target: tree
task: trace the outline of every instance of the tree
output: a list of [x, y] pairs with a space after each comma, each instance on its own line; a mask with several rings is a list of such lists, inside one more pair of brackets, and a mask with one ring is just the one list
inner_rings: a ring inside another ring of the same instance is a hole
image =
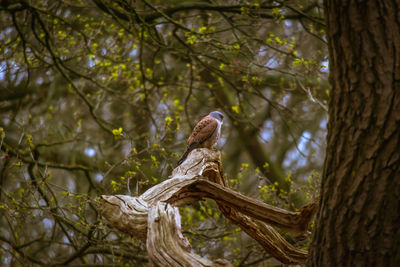
[[318, 212], [309, 262], [309, 266], [400, 266], [400, 260], [400, 149], [400, 37], [399, 5], [397, 1], [327, 1], [325, 3], [329, 47], [332, 90], [330, 95], [327, 146], [322, 183], [320, 208]]

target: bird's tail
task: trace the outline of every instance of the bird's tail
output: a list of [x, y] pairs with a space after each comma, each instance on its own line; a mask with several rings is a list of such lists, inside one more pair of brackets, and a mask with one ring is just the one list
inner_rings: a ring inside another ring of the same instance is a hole
[[187, 157], [190, 152], [194, 149], [200, 147], [201, 144], [196, 142], [192, 143], [192, 144], [188, 146], [186, 150], [182, 156], [178, 161], [176, 167], [177, 167], [183, 163]]

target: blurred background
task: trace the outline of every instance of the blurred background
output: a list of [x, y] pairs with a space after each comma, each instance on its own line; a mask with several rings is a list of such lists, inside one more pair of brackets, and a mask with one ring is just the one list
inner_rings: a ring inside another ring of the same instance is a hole
[[[152, 186], [167, 179], [186, 146], [186, 141], [194, 125], [212, 110], [219, 110], [226, 115], [218, 147], [230, 187], [246, 195], [285, 209], [296, 210], [317, 196], [324, 156], [328, 97], [328, 57], [322, 1], [184, 1], [126, 0], [14, 1], [0, 0], [0, 261], [2, 266], [70, 265], [75, 266], [147, 266], [148, 262], [145, 244], [110, 227], [97, 213], [98, 197], [103, 194], [139, 195]], [[259, 245], [221, 215], [212, 200], [181, 208], [183, 232], [189, 239], [195, 252], [210, 259], [225, 258], [237, 266], [284, 266], [271, 258]], [[301, 248], [307, 248], [308, 240], [298, 241], [283, 233], [288, 241]]]

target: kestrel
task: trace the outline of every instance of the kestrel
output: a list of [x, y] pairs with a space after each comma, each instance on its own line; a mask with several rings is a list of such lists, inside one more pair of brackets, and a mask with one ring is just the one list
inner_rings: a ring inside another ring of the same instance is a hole
[[192, 132], [192, 133], [188, 139], [188, 144], [186, 150], [179, 161], [178, 160], [177, 166], [179, 166], [186, 158], [191, 151], [196, 148], [207, 148], [212, 149], [216, 144], [220, 136], [221, 128], [223, 122], [224, 116], [221, 112], [217, 111], [213, 111], [197, 123]]

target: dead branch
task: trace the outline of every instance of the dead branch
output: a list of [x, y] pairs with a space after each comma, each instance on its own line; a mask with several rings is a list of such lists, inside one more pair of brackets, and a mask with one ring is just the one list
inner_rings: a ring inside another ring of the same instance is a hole
[[189, 266], [229, 266], [230, 264], [223, 260], [212, 262], [190, 252], [190, 244], [182, 235], [180, 228], [180, 218], [179, 211], [176, 206], [192, 203], [206, 197], [215, 200], [224, 216], [229, 219], [258, 242], [272, 256], [286, 264], [301, 264], [305, 262], [307, 255], [307, 251], [299, 249], [288, 243], [271, 225], [281, 228], [297, 235], [306, 235], [309, 222], [316, 209], [315, 201], [303, 208], [298, 212], [292, 212], [274, 207], [242, 195], [226, 187], [226, 182], [220, 159], [220, 153], [206, 149], [196, 149], [190, 153], [186, 161], [173, 171], [171, 178], [149, 189], [139, 197], [123, 196], [102, 196], [103, 202], [100, 208], [101, 214], [116, 228], [146, 242], [150, 260], [154, 265], [171, 266], [176, 266], [176, 262]]
[[314, 205], [308, 205], [298, 212], [292, 212], [269, 205], [236, 192], [228, 188], [201, 178], [185, 181], [186, 185], [167, 200], [168, 203], [180, 206], [182, 200], [184, 204], [187, 199], [196, 199], [206, 197], [215, 200], [218, 204], [235, 209], [239, 212], [248, 216], [288, 231], [295, 234], [302, 234], [307, 230], [308, 224], [313, 214]]
[[178, 208], [164, 202], [158, 202], [150, 208], [148, 219], [148, 231], [147, 246], [150, 260], [154, 265], [159, 266], [233, 266], [227, 262], [222, 260], [218, 260], [214, 263], [191, 252], [191, 247], [187, 238], [182, 235], [180, 227], [180, 216]]

